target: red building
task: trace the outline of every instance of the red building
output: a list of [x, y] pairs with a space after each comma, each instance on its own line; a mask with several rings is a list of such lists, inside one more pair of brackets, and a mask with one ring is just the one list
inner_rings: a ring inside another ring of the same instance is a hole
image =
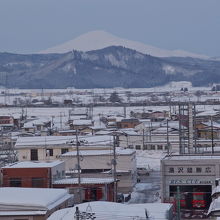
[[23, 187], [44, 188], [52, 188], [52, 182], [58, 179], [63, 178], [64, 178], [65, 172], [65, 163], [62, 161], [40, 162], [33, 162], [25, 161], [23, 162], [19, 162], [8, 165], [2, 168], [1, 173], [2, 171], [3, 181], [3, 187]]
[[[104, 201], [113, 201], [114, 197], [113, 195], [114, 193], [114, 179], [112, 178], [81, 178], [81, 184], [80, 186], [82, 193], [81, 192], [82, 197], [82, 201], [80, 202], [97, 201], [101, 200]], [[79, 187], [77, 178], [68, 178], [66, 179], [58, 180], [53, 183], [53, 188], [68, 188], [70, 193], [73, 193], [76, 198], [77, 193], [76, 193]]]

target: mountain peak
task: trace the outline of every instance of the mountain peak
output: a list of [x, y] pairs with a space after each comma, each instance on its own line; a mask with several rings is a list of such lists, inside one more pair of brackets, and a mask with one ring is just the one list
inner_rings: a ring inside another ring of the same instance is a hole
[[208, 59], [209, 57], [205, 55], [197, 54], [192, 53], [190, 52], [179, 50], [175, 50], [171, 51], [171, 50], [162, 49], [149, 45], [140, 42], [128, 40], [126, 39], [120, 38], [114, 35], [103, 30], [95, 30], [97, 31], [92, 31], [81, 35], [72, 40], [66, 42], [60, 45], [58, 45], [40, 52], [41, 53], [65, 53], [74, 50], [85, 51], [83, 52], [94, 50], [102, 49], [106, 47], [113, 46], [121, 46], [129, 48], [145, 54], [148, 54], [152, 56], [161, 57], [191, 57], [195, 58]]

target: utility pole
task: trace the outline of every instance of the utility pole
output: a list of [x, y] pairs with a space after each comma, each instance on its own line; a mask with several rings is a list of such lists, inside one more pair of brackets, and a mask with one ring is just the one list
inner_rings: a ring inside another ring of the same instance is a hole
[[166, 128], [167, 136], [167, 152], [168, 156], [170, 153], [170, 149], [169, 136], [169, 129], [168, 122], [169, 122], [167, 118]]
[[181, 220], [180, 206], [180, 188], [181, 187], [177, 186], [177, 220]]
[[194, 145], [195, 147], [194, 146], [195, 152], [196, 153], [198, 153], [197, 144], [197, 136], [196, 121], [196, 106], [194, 103], [193, 114], [193, 124], [194, 130], [193, 128], [194, 132]]
[[117, 202], [117, 175], [116, 164], [117, 166], [116, 157], [116, 136], [117, 135], [113, 134], [113, 158], [112, 162], [113, 166], [113, 170], [114, 186], [114, 202]]
[[212, 150], [212, 154], [214, 154], [214, 140], [213, 127], [213, 119], [211, 115], [211, 139], [212, 143], [211, 141]]
[[149, 140], [151, 143], [151, 137], [152, 123], [150, 118], [149, 131]]
[[60, 128], [62, 131], [62, 112], [60, 112]]
[[122, 114], [124, 114], [124, 118], [126, 118], [126, 105], [123, 106], [124, 113]]
[[145, 133], [143, 128], [142, 140], [143, 144], [142, 142], [143, 145], [142, 150], [144, 149], [144, 145], [145, 141], [144, 137]]
[[79, 148], [78, 135], [78, 130], [76, 127], [76, 142], [77, 158], [77, 165], [78, 181], [78, 186], [79, 198], [80, 203], [81, 201], [81, 175], [80, 171], [81, 173], [80, 162]]

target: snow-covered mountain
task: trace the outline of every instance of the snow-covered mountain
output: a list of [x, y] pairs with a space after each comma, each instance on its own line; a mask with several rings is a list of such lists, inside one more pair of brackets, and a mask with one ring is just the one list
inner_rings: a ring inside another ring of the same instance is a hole
[[[38, 88], [65, 88], [69, 87], [82, 88], [112, 88], [116, 87], [131, 88], [142, 88], [159, 86], [164, 85], [172, 81], [187, 81], [191, 82], [193, 86], [207, 86], [207, 85], [220, 82], [220, 61], [207, 60], [203, 59], [172, 57], [161, 58], [143, 54], [134, 50], [119, 46], [112, 46], [103, 49], [86, 52], [82, 52], [74, 50], [68, 53], [61, 54], [33, 54], [27, 55], [4, 53], [0, 53], [0, 72], [7, 72], [7, 84], [8, 88], [24, 88], [31, 89]], [[4, 86], [5, 80], [1, 80], [0, 86]]]
[[74, 39], [64, 43], [60, 45], [55, 46], [39, 52], [40, 53], [63, 53], [68, 52], [74, 50], [84, 51], [84, 52], [93, 50], [102, 49], [106, 47], [113, 46], [122, 46], [128, 48], [133, 49], [139, 52], [153, 56], [160, 57], [191, 57], [195, 58], [208, 59], [209, 57], [205, 55], [197, 54], [181, 50], [168, 50], [162, 49], [149, 45], [135, 41], [120, 38], [113, 35], [104, 31], [93, 31], [82, 35]]

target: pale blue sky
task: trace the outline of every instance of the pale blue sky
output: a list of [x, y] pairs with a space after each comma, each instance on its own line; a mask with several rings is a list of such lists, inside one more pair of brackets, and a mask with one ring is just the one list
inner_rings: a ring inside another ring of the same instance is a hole
[[56, 45], [72, 39], [84, 33], [95, 30], [104, 30], [117, 36], [142, 42], [148, 44], [166, 49], [181, 49], [197, 53], [205, 54], [211, 56], [220, 56], [220, 48], [219, 44], [220, 38], [220, 0], [0, 0], [0, 51], [4, 51], [22, 53], [30, 53], [39, 51]]

